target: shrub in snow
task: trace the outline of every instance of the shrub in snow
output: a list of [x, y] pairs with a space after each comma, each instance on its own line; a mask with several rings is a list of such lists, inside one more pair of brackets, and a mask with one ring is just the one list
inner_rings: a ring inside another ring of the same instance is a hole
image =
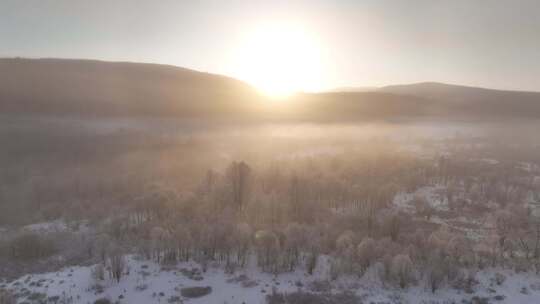
[[528, 272], [530, 269], [530, 262], [525, 259], [521, 259], [519, 258], [515, 260], [513, 264], [514, 271], [517, 273], [524, 272]]
[[[400, 303], [400, 304], [405, 302], [404, 297], [403, 299], [403, 294], [399, 293], [393, 293], [388, 296], [390, 303], [396, 303], [394, 304]], [[466, 303], [469, 304], [471, 303]]]
[[201, 273], [201, 270], [197, 268], [187, 269], [188, 268], [184, 268], [180, 269], [180, 271], [183, 275], [190, 279], [197, 281], [199, 281], [203, 280], [203, 277]]
[[258, 284], [257, 282], [250, 279], [247, 275], [243, 274], [234, 277], [227, 280], [228, 283], [240, 283], [242, 287], [247, 288], [258, 286]]
[[209, 286], [205, 286], [207, 287], [190, 287], [182, 288], [181, 290], [181, 294], [183, 297], [190, 298], [196, 298], [208, 295], [212, 292], [212, 288]]
[[145, 279], [151, 275], [151, 273], [147, 271], [142, 271], [138, 272], [143, 278], [144, 279]]
[[90, 287], [90, 291], [93, 291], [95, 295], [100, 294], [104, 292], [104, 287], [102, 285], [98, 284], [95, 284]]
[[139, 291], [143, 291], [147, 289], [148, 289], [148, 285], [146, 284], [140, 284], [136, 286], [135, 289], [135, 290], [141, 292]]
[[323, 280], [316, 280], [309, 283], [308, 287], [311, 291], [318, 292], [330, 292], [331, 288], [331, 284], [327, 281]]
[[225, 273], [230, 274], [234, 274], [239, 266], [236, 262], [230, 262], [225, 265]]
[[291, 293], [276, 293], [270, 294], [266, 296], [266, 303], [269, 304], [358, 304], [362, 303], [360, 299], [355, 295], [351, 293], [333, 294], [317, 294], [302, 292], [295, 292]]
[[95, 299], [94, 304], [110, 304], [112, 303], [110, 299], [106, 298], [101, 298], [96, 300]]
[[236, 276], [229, 279], [227, 279], [227, 283], [239, 283], [247, 280], [250, 278], [247, 275], [243, 274]]
[[494, 278], [492, 279], [496, 284], [500, 286], [501, 285], [505, 282], [506, 278], [506, 276], [500, 273], [495, 273]]
[[46, 294], [38, 292], [33, 292], [28, 296], [28, 300], [35, 302], [39, 302], [37, 303], [44, 301], [46, 298], [47, 297]]
[[178, 296], [172, 296], [167, 299], [168, 304], [169, 303], [182, 303], [182, 301], [180, 297]]
[[506, 297], [503, 295], [497, 295], [493, 298], [498, 301], [503, 301]]
[[471, 298], [471, 303], [474, 304], [488, 304], [490, 303], [489, 298], [485, 297], [481, 297], [475, 296]]
[[250, 280], [246, 280], [248, 281], [245, 281], [241, 283], [242, 287], [246, 288], [250, 288], [255, 287], [259, 285], [256, 281]]
[[462, 269], [456, 278], [453, 283], [454, 288], [461, 290], [463, 290], [467, 293], [472, 293], [474, 292], [473, 288], [479, 283], [476, 279], [476, 271], [472, 269]]

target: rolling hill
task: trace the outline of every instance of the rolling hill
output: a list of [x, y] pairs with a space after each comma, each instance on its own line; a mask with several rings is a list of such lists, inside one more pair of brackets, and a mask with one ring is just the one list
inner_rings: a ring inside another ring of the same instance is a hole
[[432, 82], [425, 82], [416, 84], [387, 86], [377, 90], [380, 92], [411, 96], [431, 100], [433, 113], [442, 116], [475, 118], [494, 118], [498, 119], [503, 118], [532, 118], [536, 119], [540, 118], [540, 92], [511, 91], [497, 90]]
[[0, 112], [4, 113], [45, 114], [52, 114], [56, 115], [71, 114], [86, 116], [159, 116], [192, 117], [232, 116], [243, 115], [253, 110], [257, 99], [261, 98], [254, 89], [242, 82], [231, 78], [172, 66], [122, 62], [108, 62], [88, 60], [43, 59], [0, 59], [0, 98], [2, 105]]
[[201, 119], [210, 121], [233, 120], [264, 121], [316, 121], [349, 122], [372, 120], [413, 119], [466, 119], [470, 120], [487, 119], [540, 119], [540, 93], [534, 92], [503, 91], [435, 83], [387, 86], [376, 90], [297, 94], [285, 102], [271, 104], [250, 85], [233, 78], [166, 65], [88, 60], [0, 58], [0, 114], [45, 115], [71, 115], [87, 117], [160, 117], [190, 119]]

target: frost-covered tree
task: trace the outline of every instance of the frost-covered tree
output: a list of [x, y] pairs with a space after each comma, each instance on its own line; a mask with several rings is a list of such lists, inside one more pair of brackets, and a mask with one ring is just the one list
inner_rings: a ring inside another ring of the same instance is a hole
[[340, 234], [336, 241], [336, 247], [337, 251], [341, 254], [345, 254], [347, 250], [348, 250], [353, 247], [354, 247], [356, 237], [354, 232], [350, 230], [347, 230]]
[[251, 169], [244, 161], [238, 162], [235, 161], [230, 164], [227, 170], [227, 174], [226, 174], [232, 195], [232, 201], [233, 205], [236, 210], [242, 210], [246, 204], [251, 188], [250, 189], [251, 183]]
[[285, 229], [284, 233], [285, 235], [285, 241], [284, 245], [285, 255], [285, 263], [286, 268], [290, 271], [294, 270], [300, 258], [302, 251], [306, 249], [308, 240], [308, 232], [306, 227], [297, 223], [290, 223]]
[[194, 243], [190, 230], [186, 225], [178, 224], [174, 229], [173, 236], [175, 242], [176, 252], [177, 256], [178, 254], [178, 259], [182, 261], [188, 261], [190, 258]]
[[401, 288], [405, 288], [413, 282], [414, 278], [414, 271], [412, 262], [409, 256], [404, 254], [397, 254], [392, 260], [391, 273], [394, 279], [398, 284]]
[[319, 230], [312, 227], [307, 233], [306, 256], [307, 254], [306, 261], [306, 265], [307, 273], [311, 275], [313, 274], [316, 267], [319, 259], [319, 254], [320, 256], [322, 248], [321, 239], [321, 234]]
[[495, 214], [494, 221], [496, 232], [498, 239], [498, 253], [500, 258], [503, 259], [505, 254], [509, 248], [510, 244], [509, 238], [516, 225], [516, 216], [508, 210], [504, 209], [505, 210], [498, 210]]
[[277, 271], [276, 265], [279, 252], [280, 246], [279, 240], [277, 236], [274, 232], [266, 230], [261, 230], [256, 232], [255, 236], [255, 240], [257, 247], [257, 261], [264, 271], [273, 272]]
[[165, 252], [168, 247], [171, 238], [170, 233], [163, 228], [158, 226], [154, 226], [150, 231], [150, 234], [152, 255], [155, 260], [159, 263], [161, 263]]
[[357, 258], [363, 272], [376, 260], [377, 256], [377, 246], [375, 241], [371, 238], [364, 238], [357, 247]]
[[440, 252], [435, 251], [430, 254], [426, 271], [426, 280], [429, 287], [433, 294], [439, 289], [443, 283], [446, 277], [446, 272], [445, 274], [446, 266], [444, 263], [444, 258], [442, 257]]
[[101, 263], [99, 263], [94, 266], [93, 266], [91, 270], [91, 274], [92, 278], [96, 281], [103, 281], [105, 278], [105, 269], [103, 264]]
[[236, 249], [236, 258], [237, 262], [241, 267], [245, 266], [248, 258], [250, 246], [252, 245], [253, 231], [249, 224], [245, 223], [240, 223], [236, 225], [233, 242]]
[[417, 213], [418, 214], [424, 217], [428, 220], [430, 220], [430, 219], [433, 214], [435, 210], [433, 208], [429, 203], [427, 199], [421, 196], [417, 196], [414, 198], [413, 205], [415, 206]]
[[354, 272], [354, 265], [356, 253], [356, 236], [353, 231], [347, 230], [340, 235], [336, 241], [336, 256], [339, 261], [339, 273], [349, 273]]
[[382, 216], [382, 227], [384, 231], [384, 234], [391, 238], [392, 241], [397, 241], [401, 230], [402, 228], [402, 219], [399, 214], [389, 213], [391, 214], [386, 214]]

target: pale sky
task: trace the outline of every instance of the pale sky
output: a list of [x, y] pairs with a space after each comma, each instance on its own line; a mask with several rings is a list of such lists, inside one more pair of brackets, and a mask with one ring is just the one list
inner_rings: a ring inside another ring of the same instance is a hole
[[[516, 89], [540, 91], [540, 0], [464, 0], [440, 1], [436, 0], [304, 1], [237, 1], [233, 0], [209, 1], [149, 1], [99, 0], [87, 1], [65, 0], [0, 0], [0, 57], [37, 57], [80, 58], [169, 64], [246, 79], [238, 65], [245, 54], [245, 40], [262, 26], [286, 24], [285, 28], [292, 25], [310, 38], [309, 43], [303, 46], [314, 51], [306, 65], [317, 65], [317, 83], [313, 90], [347, 86], [378, 86], [390, 84], [435, 81], [504, 89]], [[283, 46], [285, 52], [292, 51]]]

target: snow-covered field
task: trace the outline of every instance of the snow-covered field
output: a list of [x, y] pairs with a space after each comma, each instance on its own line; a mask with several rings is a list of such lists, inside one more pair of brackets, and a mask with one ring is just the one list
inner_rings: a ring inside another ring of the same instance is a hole
[[[112, 278], [101, 281], [92, 278], [92, 267], [70, 267], [58, 272], [35, 275], [27, 275], [7, 284], [7, 288], [17, 293], [24, 294], [26, 289], [31, 293], [37, 292], [45, 294], [49, 297], [59, 296], [61, 298], [73, 299], [73, 303], [92, 303], [97, 299], [105, 297], [111, 300], [118, 300], [122, 303], [175, 303], [175, 296], [180, 298], [180, 289], [184, 287], [203, 286], [209, 286], [213, 289], [209, 295], [195, 299], [190, 299], [189, 303], [264, 303], [264, 297], [274, 289], [286, 292], [297, 290], [296, 282], [305, 276], [300, 272], [284, 274], [277, 276], [259, 272], [256, 267], [248, 267], [242, 271], [238, 271], [233, 275], [227, 274], [219, 267], [209, 267], [206, 273], [202, 273], [202, 280], [191, 279], [182, 273], [182, 269], [193, 270], [201, 267], [194, 263], [180, 263], [172, 267], [163, 268], [159, 265], [150, 261], [141, 261], [130, 257], [127, 259], [129, 272], [118, 284]], [[103, 292], [98, 292], [99, 288], [92, 288], [97, 284], [101, 285]], [[27, 297], [20, 297], [21, 302]]]
[[[137, 260], [131, 256], [127, 259], [129, 272], [117, 283], [111, 279], [97, 280], [92, 276], [92, 267], [70, 267], [57, 272], [24, 276], [12, 282], [0, 284], [19, 295], [19, 303], [40, 303], [38, 299], [49, 299], [49, 303], [92, 303], [99, 298], [108, 298], [113, 302], [138, 304], [157, 303], [184, 303], [202, 304], [265, 303], [266, 295], [275, 291], [280, 292], [309, 291], [312, 281], [325, 282], [328, 278], [326, 269], [319, 267], [314, 275], [310, 276], [299, 270], [295, 272], [276, 275], [261, 273], [253, 263], [244, 269], [228, 275], [219, 267], [209, 267], [206, 273], [201, 273], [202, 278], [195, 280], [184, 274], [186, 270], [201, 269], [196, 263], [183, 263], [164, 269], [154, 262]], [[331, 292], [350, 291], [359, 296], [364, 303], [466, 303], [475, 297], [488, 299], [490, 303], [540, 303], [540, 276], [529, 273], [514, 273], [509, 270], [494, 269], [482, 271], [477, 274], [478, 283], [475, 287], [473, 293], [467, 293], [448, 287], [431, 293], [423, 282], [417, 282], [414, 286], [404, 289], [391, 286], [382, 286], [375, 270], [371, 269], [362, 278], [354, 277], [345, 277], [331, 282]], [[212, 287], [211, 293], [203, 297], [187, 299], [180, 295], [181, 288], [195, 286]], [[496, 273], [502, 274], [507, 278], [499, 286], [494, 279]]]

